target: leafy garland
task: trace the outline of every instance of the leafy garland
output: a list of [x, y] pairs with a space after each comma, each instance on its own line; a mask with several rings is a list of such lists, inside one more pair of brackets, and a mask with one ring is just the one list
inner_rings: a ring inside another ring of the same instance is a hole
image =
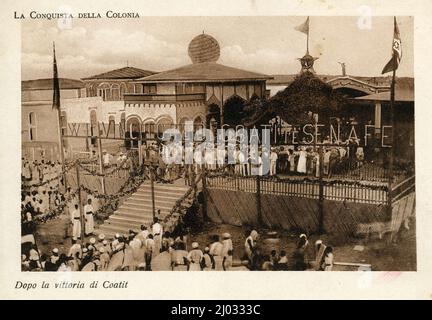
[[112, 175], [115, 173], [120, 171], [121, 170], [129, 170], [131, 169], [130, 166], [125, 167], [121, 166], [127, 161], [123, 161], [118, 165], [114, 167], [110, 170], [103, 173], [100, 173], [95, 170], [92, 170], [84, 166], [79, 162], [78, 161], [78, 166], [83, 170], [88, 173], [94, 176], [104, 177], [107, 176]]
[[64, 210], [68, 203], [72, 199], [72, 195], [74, 195], [78, 194], [78, 189], [70, 193], [68, 197], [64, 202], [63, 204], [62, 204], [52, 211], [47, 213], [35, 216], [32, 221], [37, 222], [44, 223], [48, 221], [59, 217], [64, 211]]
[[138, 174], [139, 175], [134, 175], [129, 178], [122, 186], [116, 194], [107, 195], [99, 193], [98, 191], [94, 191], [88, 188], [83, 185], [80, 185], [81, 189], [85, 191], [88, 194], [90, 194], [96, 198], [101, 199], [107, 200], [109, 201], [118, 199], [128, 195], [136, 191], [141, 184], [145, 179], [143, 176]]

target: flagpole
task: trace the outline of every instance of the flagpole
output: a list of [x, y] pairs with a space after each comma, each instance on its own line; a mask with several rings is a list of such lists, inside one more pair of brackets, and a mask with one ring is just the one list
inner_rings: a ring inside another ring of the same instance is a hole
[[392, 185], [394, 172], [393, 168], [394, 164], [394, 148], [395, 138], [394, 115], [394, 109], [395, 91], [396, 61], [396, 57], [393, 53], [393, 66], [391, 86], [390, 97], [390, 124], [392, 129], [391, 142], [390, 156], [389, 167], [388, 193], [388, 203], [390, 214], [391, 216], [392, 210]]
[[309, 54], [309, 31], [310, 27], [309, 29], [310, 24], [309, 17], [307, 18], [308, 22], [307, 37], [307, 54]]
[[[60, 87], [58, 78], [56, 61], [55, 52], [55, 42], [53, 42], [53, 53], [54, 57], [53, 62], [53, 70], [55, 67], [55, 73], [53, 76], [53, 106], [57, 99], [55, 99], [55, 95], [56, 95], [55, 91], [58, 90], [58, 106], [56, 106], [57, 111], [58, 129], [58, 133], [60, 153], [60, 158], [62, 169], [63, 180], [65, 191], [67, 188], [67, 184], [65, 168], [64, 151], [61, 123], [60, 98]], [[58, 83], [58, 89], [56, 85], [56, 84], [56, 80]]]

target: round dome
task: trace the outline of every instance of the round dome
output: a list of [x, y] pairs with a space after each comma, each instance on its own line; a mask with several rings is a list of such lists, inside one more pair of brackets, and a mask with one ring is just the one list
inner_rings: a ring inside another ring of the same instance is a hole
[[189, 45], [188, 50], [189, 55], [193, 63], [215, 62], [219, 59], [220, 55], [220, 49], [219, 44], [216, 39], [209, 35], [205, 34], [201, 34], [193, 38]]

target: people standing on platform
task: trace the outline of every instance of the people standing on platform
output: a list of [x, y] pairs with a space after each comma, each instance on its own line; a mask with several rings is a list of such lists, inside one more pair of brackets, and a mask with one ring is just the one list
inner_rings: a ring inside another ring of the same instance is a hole
[[94, 209], [92, 205], [92, 200], [88, 198], [87, 203], [84, 207], [85, 221], [85, 232], [86, 236], [92, 235], [94, 231]]
[[275, 148], [271, 148], [270, 157], [270, 176], [272, 176], [276, 174], [277, 172], [276, 168], [277, 168], [278, 155], [277, 154]]
[[306, 174], [307, 170], [306, 166], [307, 158], [307, 153], [304, 147], [301, 147], [298, 153], [299, 155], [299, 157], [297, 167], [297, 172], [303, 175]]
[[249, 175], [248, 174], [248, 160], [246, 156], [246, 152], [244, 151], [240, 151], [238, 155], [238, 159], [240, 167], [240, 175], [245, 176]]
[[296, 170], [295, 161], [296, 156], [293, 149], [289, 149], [288, 159], [289, 167], [289, 174], [294, 174]]
[[103, 150], [103, 165], [106, 169], [107, 168], [111, 165], [111, 162], [113, 158], [113, 156], [105, 150]]

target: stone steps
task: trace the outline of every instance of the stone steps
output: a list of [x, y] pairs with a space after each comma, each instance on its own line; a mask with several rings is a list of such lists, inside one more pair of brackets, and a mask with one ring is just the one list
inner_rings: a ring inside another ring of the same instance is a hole
[[[113, 238], [116, 233], [123, 234], [128, 234], [130, 230], [139, 231], [142, 224], [148, 227], [152, 224], [153, 218], [151, 192], [151, 187], [149, 182], [145, 182], [139, 187], [137, 191], [124, 201], [117, 211], [101, 224], [96, 231], [97, 234], [103, 233], [108, 238]], [[177, 200], [183, 196], [187, 191], [189, 187], [182, 185], [180, 180], [173, 184], [155, 184], [155, 206], [156, 210], [160, 209], [161, 213], [160, 218], [164, 218], [171, 210], [174, 206]]]

